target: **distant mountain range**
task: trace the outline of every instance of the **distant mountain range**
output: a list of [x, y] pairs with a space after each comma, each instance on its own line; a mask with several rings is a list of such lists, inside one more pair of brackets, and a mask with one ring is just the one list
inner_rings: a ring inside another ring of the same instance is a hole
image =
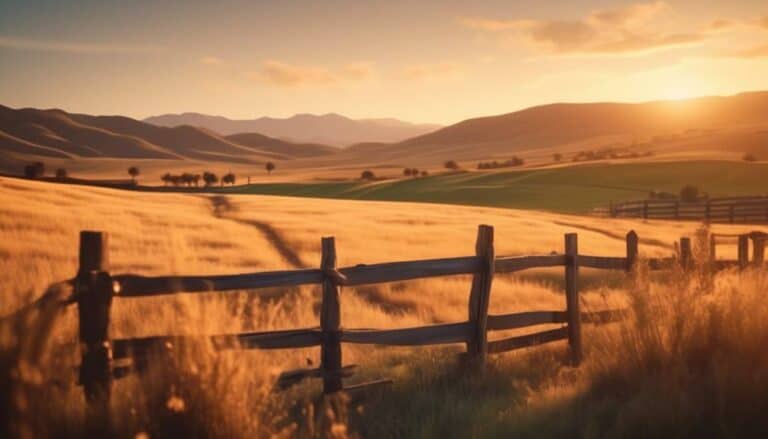
[[69, 159], [88, 158], [191, 159], [209, 161], [258, 163], [271, 159], [286, 159], [334, 153], [337, 149], [324, 145], [292, 143], [255, 133], [249, 133], [227, 137], [203, 128], [186, 125], [172, 127], [162, 127], [121, 116], [97, 116], [69, 113], [60, 110], [14, 109], [0, 105], [0, 152], [5, 153]]
[[[291, 160], [291, 168], [324, 169], [381, 166], [415, 166], [435, 169], [447, 160], [469, 161], [508, 158], [515, 155], [549, 164], [553, 153], [567, 153], [617, 146], [653, 149], [656, 153], [673, 154], [684, 151], [710, 154], [726, 153], [730, 157], [748, 153], [764, 159], [768, 156], [768, 92], [753, 92], [724, 97], [705, 97], [679, 101], [663, 101], [643, 103], [562, 103], [539, 106], [502, 115], [471, 119], [397, 142], [376, 141], [376, 133], [384, 137], [387, 127], [403, 132], [415, 129], [413, 125], [389, 119], [355, 121], [336, 115], [315, 116], [300, 115], [287, 119], [258, 119], [254, 121], [237, 121], [201, 115], [184, 115], [185, 125], [176, 125], [176, 115], [151, 118], [156, 123], [168, 123], [171, 128], [120, 116], [94, 116], [70, 113], [61, 110], [17, 109], [0, 106], [0, 169], [18, 172], [20, 164], [43, 159], [160, 159], [232, 164], [262, 163], [268, 160]], [[363, 141], [343, 149], [303, 139], [323, 137]], [[259, 124], [263, 128], [286, 130], [271, 134], [253, 129]], [[227, 127], [201, 123], [218, 120]], [[86, 169], [95, 162], [90, 161], [77, 169]], [[365, 126], [377, 126], [366, 132]], [[294, 125], [296, 132], [286, 131]], [[302, 139], [290, 142], [285, 138]], [[347, 131], [343, 126], [355, 126]]]
[[171, 127], [182, 125], [202, 127], [224, 135], [254, 132], [294, 142], [323, 144], [341, 147], [363, 142], [377, 142], [394, 143], [439, 129], [441, 125], [431, 124], [415, 124], [395, 119], [353, 119], [333, 113], [324, 115], [298, 114], [288, 118], [273, 118], [267, 117], [245, 120], [234, 120], [219, 116], [214, 116], [197, 113], [184, 113], [147, 117], [144, 121], [158, 126]]

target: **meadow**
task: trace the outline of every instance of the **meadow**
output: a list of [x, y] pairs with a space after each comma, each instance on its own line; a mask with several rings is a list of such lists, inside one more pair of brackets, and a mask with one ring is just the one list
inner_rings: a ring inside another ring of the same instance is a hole
[[727, 161], [688, 161], [682, 162], [611, 163], [587, 164], [489, 172], [466, 172], [446, 173], [425, 177], [375, 181], [301, 182], [260, 183], [223, 189], [223, 192], [364, 200], [407, 201], [542, 210], [566, 213], [586, 213], [597, 207], [606, 207], [611, 202], [646, 198], [651, 191], [662, 191], [677, 194], [684, 185], [692, 184], [712, 196], [765, 195], [768, 164]]
[[[344, 363], [360, 364], [360, 372], [351, 382], [387, 377], [395, 384], [356, 401], [343, 398], [316, 402], [320, 384], [312, 381], [281, 392], [273, 388], [278, 373], [317, 362], [317, 350], [215, 352], [207, 343], [182, 346], [141, 377], [135, 375], [116, 382], [112, 406], [117, 436], [132, 437], [446, 437], [496, 437], [505, 435], [594, 437], [607, 436], [643, 437], [664, 432], [672, 436], [753, 434], [766, 428], [758, 422], [765, 409], [761, 391], [768, 383], [768, 359], [762, 348], [768, 337], [768, 308], [762, 296], [767, 280], [762, 274], [723, 273], [712, 279], [675, 273], [656, 279], [638, 271], [631, 281], [622, 273], [605, 275], [584, 271], [582, 306], [589, 310], [619, 304], [632, 307], [633, 317], [624, 323], [597, 327], [585, 333], [586, 362], [578, 369], [562, 366], [563, 344], [496, 356], [484, 378], [465, 373], [457, 363], [458, 347], [421, 349], [344, 346]], [[497, 255], [547, 254], [562, 251], [564, 232], [578, 232], [583, 253], [623, 256], [625, 232], [638, 231], [642, 256], [670, 256], [680, 235], [694, 236], [698, 223], [609, 219], [533, 211], [433, 204], [318, 199], [234, 194], [177, 194], [124, 191], [2, 178], [0, 182], [0, 290], [0, 316], [7, 316], [40, 296], [51, 283], [72, 277], [77, 269], [77, 234], [84, 229], [109, 232], [112, 273], [169, 274], [219, 274], [318, 266], [320, 259], [320, 236], [336, 236], [339, 265], [472, 255], [477, 224], [495, 225]], [[35, 314], [17, 326], [0, 325], [0, 362], [4, 392], [0, 417], [3, 437], [75, 436], [81, 433], [84, 406], [81, 389], [71, 384], [77, 362], [76, 311], [70, 308], [54, 327], [33, 332]], [[238, 291], [224, 295], [178, 295], [171, 298], [114, 300], [112, 337], [170, 334], [199, 334], [294, 328], [318, 325], [318, 288], [273, 289], [264, 297]], [[342, 289], [342, 321], [351, 327], [391, 328], [464, 320], [470, 280], [463, 276]], [[491, 313], [564, 308], [560, 270], [540, 270], [532, 273], [496, 277], [491, 295]], [[431, 179], [512, 178], [506, 173], [429, 177], [398, 184], [427, 184]], [[719, 233], [739, 233], [752, 228], [719, 224], [711, 229]], [[720, 257], [733, 257], [733, 252], [721, 251]], [[598, 185], [612, 183], [607, 175]]]

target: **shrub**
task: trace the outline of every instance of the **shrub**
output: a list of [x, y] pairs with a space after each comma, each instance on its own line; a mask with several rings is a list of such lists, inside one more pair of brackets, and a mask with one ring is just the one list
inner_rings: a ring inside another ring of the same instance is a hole
[[43, 177], [45, 173], [45, 165], [41, 162], [36, 162], [25, 166], [24, 171], [24, 177], [34, 179]]
[[364, 170], [361, 174], [361, 179], [366, 180], [373, 180], [375, 177], [374, 173], [372, 171], [368, 170]]
[[554, 153], [553, 155], [553, 159], [555, 162], [559, 162], [561, 161], [563, 157], [561, 153]]
[[458, 170], [459, 168], [459, 166], [457, 162], [453, 160], [449, 160], [444, 163], [444, 167], [447, 169], [452, 170]]
[[56, 168], [55, 174], [56, 178], [60, 180], [65, 179], [68, 177], [68, 173], [67, 173], [66, 169], [62, 168], [58, 168], [57, 170]]
[[276, 167], [274, 163], [270, 161], [265, 164], [265, 169], [267, 170], [268, 174], [272, 174], [271, 173]]
[[750, 162], [754, 162], [758, 160], [756, 156], [754, 154], [750, 153], [745, 153], [743, 157], [741, 158], [745, 161]]
[[681, 189], [680, 194], [680, 200], [686, 202], [693, 202], [697, 201], [700, 197], [700, 192], [698, 187], [690, 184], [688, 184]]

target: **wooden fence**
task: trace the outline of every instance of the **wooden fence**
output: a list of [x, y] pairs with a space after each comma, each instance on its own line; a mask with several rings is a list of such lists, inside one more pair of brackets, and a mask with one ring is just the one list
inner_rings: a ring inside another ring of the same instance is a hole
[[614, 217], [629, 217], [651, 219], [698, 220], [713, 223], [768, 223], [768, 196], [758, 196], [756, 197], [745, 197], [711, 198], [695, 202], [685, 202], [677, 200], [642, 200], [611, 204], [607, 210], [595, 211]]
[[[109, 271], [108, 235], [102, 232], [84, 231], [80, 234], [79, 269], [73, 281], [75, 300], [78, 308], [81, 349], [80, 379], [88, 406], [88, 419], [108, 419], [107, 412], [113, 379], [146, 366], [150, 352], [160, 346], [201, 336], [166, 336], [109, 340], [110, 310], [113, 299], [170, 294], [283, 287], [317, 284], [323, 286], [319, 327], [208, 336], [217, 349], [282, 349], [320, 347], [320, 367], [313, 369], [303, 369], [282, 373], [280, 384], [287, 384], [311, 377], [322, 378], [324, 393], [352, 390], [388, 382], [384, 380], [350, 386], [343, 386], [343, 378], [350, 376], [355, 366], [343, 364], [341, 344], [346, 343], [399, 346], [415, 346], [465, 343], [467, 364], [473, 369], [482, 369], [488, 355], [560, 340], [568, 340], [570, 364], [577, 366], [582, 358], [581, 324], [615, 321], [625, 316], [625, 310], [608, 310], [597, 312], [580, 312], [579, 269], [586, 268], [631, 271], [638, 260], [638, 236], [633, 230], [626, 235], [626, 254], [620, 257], [587, 255], [579, 253], [577, 233], [565, 234], [564, 254], [538, 256], [496, 257], [494, 247], [494, 231], [491, 226], [480, 225], [474, 255], [448, 258], [337, 267], [334, 237], [322, 238], [320, 268], [227, 275], [149, 277], [131, 274], [113, 275]], [[340, 287], [390, 282], [452, 275], [472, 275], [467, 321], [397, 329], [350, 329], [342, 327]], [[565, 309], [522, 312], [498, 315], [488, 314], [494, 275], [542, 267], [565, 267]], [[693, 266], [690, 238], [681, 238], [679, 256], [646, 260], [652, 270], [668, 269], [677, 264], [685, 268]], [[747, 268], [749, 235], [738, 237], [739, 261], [720, 261], [714, 259], [717, 236], [711, 242], [712, 265], [718, 269], [736, 266]], [[543, 324], [565, 324], [559, 328], [489, 341], [488, 332], [514, 329]], [[756, 262], [763, 263], [764, 239], [756, 239], [754, 252]]]

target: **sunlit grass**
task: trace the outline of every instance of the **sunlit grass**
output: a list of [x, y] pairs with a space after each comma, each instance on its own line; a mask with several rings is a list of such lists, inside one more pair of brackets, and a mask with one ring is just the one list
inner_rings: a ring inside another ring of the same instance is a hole
[[[766, 285], [763, 277], [721, 275], [708, 291], [675, 274], [671, 281], [628, 284], [622, 273], [602, 274], [584, 270], [583, 306], [587, 309], [630, 303], [638, 316], [624, 324], [592, 328], [585, 334], [587, 360], [581, 369], [562, 367], [563, 344], [494, 357], [486, 378], [465, 375], [456, 355], [464, 346], [421, 349], [344, 346], [344, 364], [360, 364], [359, 373], [346, 382], [393, 377], [393, 386], [352, 401], [332, 401], [330, 411], [311, 404], [320, 391], [318, 382], [307, 382], [282, 393], [273, 389], [277, 376], [286, 369], [318, 366], [318, 349], [274, 351], [217, 351], [206, 343], [174, 347], [171, 357], [160, 357], [144, 376], [133, 375], [115, 383], [112, 410], [117, 430], [128, 438], [145, 431], [151, 437], [188, 435], [230, 437], [270, 437], [357, 433], [374, 437], [496, 436], [522, 432], [531, 435], [598, 435], [615, 432], [632, 436], [638, 423], [659, 415], [658, 432], [679, 418], [683, 436], [704, 413], [717, 434], [742, 428], [734, 422], [750, 420], [751, 408], [740, 406], [750, 393], [765, 388], [762, 373], [742, 374], [745, 368], [766, 363], [759, 347], [764, 345], [768, 312], [758, 300]], [[497, 255], [545, 254], [562, 251], [563, 233], [578, 231], [583, 254], [623, 256], [625, 231], [638, 230], [642, 254], [670, 256], [674, 240], [695, 230], [696, 224], [602, 219], [513, 210], [402, 203], [365, 202], [229, 195], [227, 209], [215, 213], [213, 200], [197, 195], [148, 194], [0, 179], [1, 315], [7, 315], [40, 296], [50, 283], [72, 277], [77, 269], [77, 235], [82, 228], [109, 232], [113, 273], [168, 274], [230, 273], [292, 268], [290, 260], [310, 267], [320, 264], [320, 236], [335, 236], [340, 265], [473, 254], [477, 224], [495, 225]], [[72, 385], [77, 362], [76, 311], [70, 307], [50, 330], [34, 325], [35, 315], [18, 327], [1, 326], [3, 389], [2, 431], [27, 437], [80, 435], [84, 403], [81, 388]], [[114, 300], [111, 338], [147, 335], [225, 333], [318, 326], [319, 289], [310, 287], [195, 295]], [[346, 327], [403, 327], [466, 320], [469, 277], [463, 276], [342, 289], [342, 324]], [[491, 313], [564, 308], [560, 269], [495, 278], [491, 304]], [[724, 412], [712, 414], [696, 398], [700, 389], [716, 391]], [[722, 367], [690, 369], [689, 360], [705, 358], [711, 352]], [[667, 388], [678, 398], [656, 408], [652, 402]], [[746, 227], [717, 226], [719, 232], [736, 232]], [[664, 417], [661, 410], [682, 412], [681, 418]], [[724, 248], [720, 257], [734, 257]], [[650, 304], [656, 312], [642, 314]], [[275, 233], [265, 235], [264, 224]]]

